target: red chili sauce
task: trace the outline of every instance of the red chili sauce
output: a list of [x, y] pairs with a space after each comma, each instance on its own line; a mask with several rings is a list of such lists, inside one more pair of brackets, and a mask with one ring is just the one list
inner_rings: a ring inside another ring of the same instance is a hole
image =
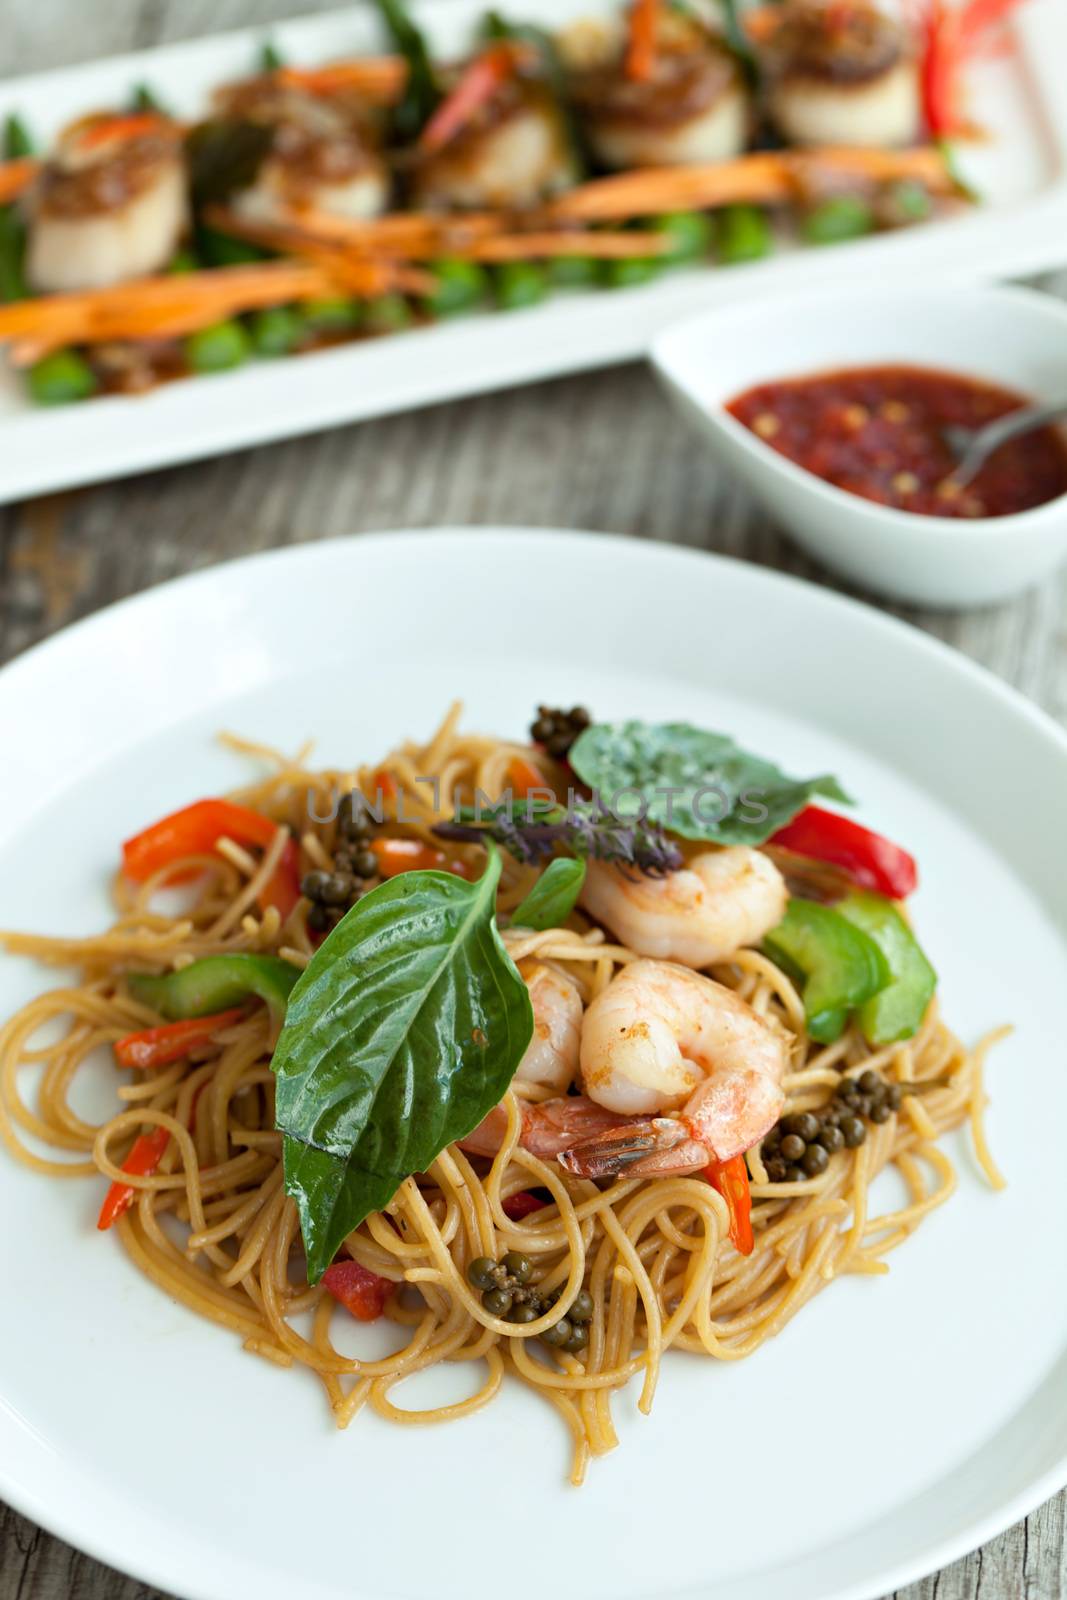
[[1028, 402], [1025, 397], [988, 383], [948, 372], [909, 366], [885, 366], [839, 370], [806, 378], [761, 384], [730, 400], [727, 410], [768, 444], [805, 469], [841, 489], [900, 510], [944, 517], [982, 518], [1009, 515], [1044, 504], [1067, 491], [1067, 447], [1059, 433], [1048, 427], [1002, 445], [968, 485], [962, 489], [949, 479], [955, 460], [940, 434], [946, 423], [976, 428]]

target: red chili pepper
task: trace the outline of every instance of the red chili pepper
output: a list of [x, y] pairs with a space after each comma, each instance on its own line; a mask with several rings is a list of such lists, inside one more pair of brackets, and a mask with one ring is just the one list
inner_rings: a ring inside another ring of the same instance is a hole
[[172, 1063], [185, 1057], [195, 1046], [208, 1042], [215, 1032], [241, 1019], [246, 1014], [241, 1006], [214, 1014], [153, 1027], [126, 1036], [115, 1042], [114, 1051], [118, 1065], [127, 1068], [154, 1068]]
[[440, 150], [454, 138], [484, 104], [491, 100], [500, 86], [514, 75], [517, 63], [516, 54], [511, 45], [505, 42], [490, 46], [467, 66], [455, 87], [434, 113], [423, 129], [418, 143], [425, 153]]
[[[138, 1176], [150, 1176], [157, 1170], [170, 1138], [169, 1131], [163, 1127], [156, 1127], [149, 1133], [138, 1136], [120, 1170]], [[99, 1214], [97, 1226], [100, 1231], [107, 1230], [131, 1205], [137, 1193], [136, 1187], [115, 1180], [110, 1186]]]
[[651, 76], [655, 59], [660, 7], [659, 0], [633, 0], [630, 14], [628, 46], [625, 62], [625, 75], [633, 81], [645, 81]]
[[366, 1268], [352, 1258], [333, 1262], [323, 1274], [322, 1281], [328, 1292], [358, 1320], [366, 1322], [374, 1321], [382, 1315], [386, 1301], [394, 1286], [391, 1281]]
[[858, 885], [894, 899], [904, 899], [915, 890], [918, 879], [917, 864], [912, 856], [895, 843], [843, 816], [815, 806], [807, 806], [789, 823], [772, 836], [771, 842], [797, 854], [838, 866]]
[[506, 1216], [513, 1220], [521, 1220], [527, 1216], [545, 1207], [548, 1203], [528, 1191], [520, 1191], [510, 1196], [502, 1202], [502, 1208]]
[[540, 772], [530, 763], [521, 757], [514, 757], [508, 764], [507, 773], [509, 786], [517, 797], [524, 798], [532, 791], [547, 789], [546, 781]]
[[739, 1253], [746, 1256], [752, 1253], [754, 1241], [751, 1219], [751, 1197], [747, 1167], [742, 1154], [723, 1162], [713, 1162], [704, 1172], [712, 1187], [726, 1200], [730, 1221], [729, 1232], [732, 1243]]

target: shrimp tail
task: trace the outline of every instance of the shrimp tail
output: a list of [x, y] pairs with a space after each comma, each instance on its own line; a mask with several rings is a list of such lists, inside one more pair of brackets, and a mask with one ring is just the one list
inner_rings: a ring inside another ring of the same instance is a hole
[[684, 1123], [672, 1118], [649, 1118], [635, 1120], [580, 1141], [558, 1156], [559, 1164], [573, 1175], [587, 1178], [634, 1177], [659, 1176], [697, 1171], [707, 1166], [710, 1158], [707, 1148], [692, 1138]]

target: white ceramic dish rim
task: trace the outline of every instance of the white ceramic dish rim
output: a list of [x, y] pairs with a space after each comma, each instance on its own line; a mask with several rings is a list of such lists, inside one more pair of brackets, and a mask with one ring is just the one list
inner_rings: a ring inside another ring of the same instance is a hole
[[[636, 358], [668, 323], [706, 307], [833, 277], [844, 283], [859, 273], [952, 278], [965, 282], [1046, 270], [1064, 261], [1067, 230], [1067, 104], [1060, 93], [1056, 64], [1067, 51], [1067, 15], [1055, 0], [1031, 0], [1016, 20], [1033, 100], [1032, 120], [1054, 157], [1052, 174], [1039, 190], [969, 215], [936, 220], [913, 230], [838, 245], [831, 251], [796, 251], [725, 271], [682, 271], [643, 288], [593, 294], [561, 294], [545, 305], [505, 314], [496, 312], [317, 353], [294, 361], [268, 361], [211, 377], [187, 379], [135, 398], [109, 397], [51, 410], [28, 407], [0, 415], [0, 435], [7, 445], [0, 463], [0, 502], [170, 465], [376, 416]], [[0, 111], [19, 107], [23, 97], [61, 95], [77, 87], [79, 110], [147, 77], [166, 91], [168, 69], [180, 75], [209, 61], [218, 63], [216, 76], [240, 71], [267, 30], [259, 26], [7, 81], [0, 96]], [[351, 47], [351, 30], [366, 28], [366, 6], [271, 24], [270, 33], [299, 60]], [[482, 12], [481, 0], [415, 0], [414, 7], [434, 32], [453, 33]], [[556, 13], [570, 0], [551, 0]]]
[[[861, 603], [794, 578], [726, 558], [674, 547], [648, 546], [626, 537], [496, 525], [490, 527], [401, 530], [360, 538], [360, 545], [403, 540], [415, 559], [420, 548], [448, 539], [490, 538], [504, 533], [513, 540], [594, 542], [601, 555], [614, 549], [627, 558], [676, 566], [681, 577], [699, 561], [745, 575], [754, 588], [818, 596], [828, 615], [862, 616], [865, 625], [946, 672], [977, 687], [1026, 724], [1057, 754], [1067, 771], [1067, 736], [1047, 714], [981, 667], [936, 640]], [[118, 617], [141, 611], [149, 621], [154, 610], [164, 614], [178, 592], [188, 596], [211, 588], [221, 576], [224, 585], [237, 570], [268, 563], [279, 572], [330, 560], [331, 551], [350, 548], [350, 541], [339, 539], [245, 557], [163, 584], [156, 590], [118, 602], [26, 652], [0, 672], [0, 713], [9, 695], [17, 695], [43, 662], [61, 669], [63, 656], [76, 657], [82, 640], [110, 629]], [[1067, 1448], [1062, 1446], [1052, 1464], [1032, 1476], [999, 1506], [947, 1535], [930, 1539], [922, 1550], [877, 1575], [876, 1588], [869, 1578], [825, 1590], [821, 1600], [866, 1600], [924, 1576], [1001, 1532], [1067, 1483]], [[233, 1594], [233, 1579], [255, 1577], [260, 1600], [281, 1600], [290, 1592], [285, 1583], [263, 1588], [263, 1570], [248, 1568], [243, 1559], [182, 1538], [180, 1528], [174, 1528], [169, 1549], [131, 1564], [137, 1577], [170, 1588], [178, 1581], [189, 1600], [220, 1600]], [[23, 1492], [12, 1463], [13, 1451], [0, 1449], [0, 1491], [14, 1507], [98, 1559], [129, 1570], [120, 1537], [100, 1533], [75, 1497], [62, 1512], [45, 1496]], [[23, 1420], [0, 1404], [0, 1439], [17, 1443]], [[316, 1585], [307, 1587], [308, 1595], [330, 1593]], [[707, 1595], [706, 1589], [688, 1589], [677, 1594]], [[365, 1590], [361, 1600], [379, 1600]]]
[[[656, 338], [649, 353], [658, 375], [685, 392], [705, 417], [768, 470], [830, 503], [880, 524], [879, 532], [928, 533], [938, 538], [962, 543], [972, 554], [985, 543], [997, 542], [1061, 522], [1067, 491], [1038, 506], [1005, 516], [969, 519], [910, 513], [852, 494], [798, 465], [760, 438], [726, 409], [734, 394], [709, 406], [696, 397], [680, 373], [682, 364], [675, 359], [673, 349], [706, 338], [726, 315], [734, 328], [739, 322], [780, 318], [784, 321], [803, 313], [845, 303], [884, 308], [942, 297], [958, 306], [962, 300], [973, 302], [976, 322], [985, 303], [1025, 307], [1046, 316], [1067, 336], [1067, 305], [1039, 290], [1013, 285], [978, 285], [924, 288], [917, 285], [884, 290], [849, 287], [827, 290], [805, 290], [778, 296], [771, 307], [755, 305], [714, 309], [672, 325]], [[829, 371], [848, 370], [838, 363], [823, 369], [791, 370], [786, 349], [781, 382], [817, 376]], [[931, 359], [931, 368], [938, 369], [938, 361]]]

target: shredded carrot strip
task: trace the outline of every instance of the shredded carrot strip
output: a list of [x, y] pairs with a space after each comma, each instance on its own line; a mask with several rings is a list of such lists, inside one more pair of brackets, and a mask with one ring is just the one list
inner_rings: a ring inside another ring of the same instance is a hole
[[355, 91], [381, 102], [393, 101], [402, 92], [408, 73], [407, 63], [398, 55], [372, 58], [358, 58], [333, 62], [317, 68], [306, 68], [287, 66], [278, 69], [274, 75], [276, 81], [286, 86], [302, 89], [313, 95], [329, 95], [349, 90]]
[[626, 76], [634, 81], [646, 81], [651, 77], [655, 62], [660, 6], [660, 0], [633, 0], [629, 21], [629, 34], [625, 65]]
[[112, 140], [128, 141], [169, 125], [167, 119], [157, 112], [147, 111], [90, 117], [74, 135], [75, 141], [81, 149], [88, 150]]
[[467, 66], [455, 87], [430, 118], [420, 136], [419, 145], [426, 153], [438, 151], [453, 139], [470, 121], [481, 107], [491, 100], [499, 88], [515, 74], [517, 63], [515, 51], [508, 42], [491, 45]]

